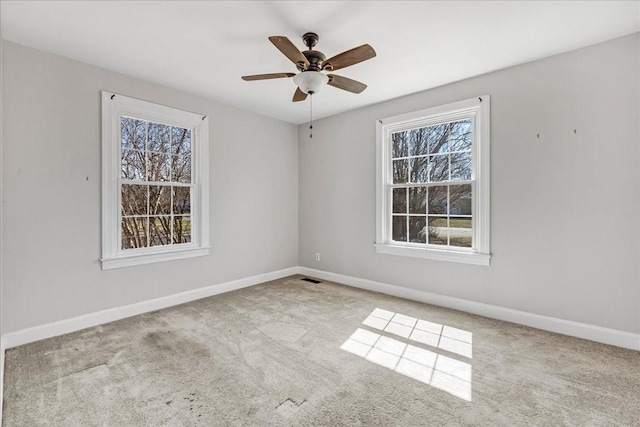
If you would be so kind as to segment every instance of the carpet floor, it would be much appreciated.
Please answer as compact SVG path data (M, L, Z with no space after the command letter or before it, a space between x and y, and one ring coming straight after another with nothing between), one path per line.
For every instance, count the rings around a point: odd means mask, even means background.
M294 276L13 348L6 351L3 426L279 426L525 426L636 426L640 425L640 353L327 282L311 283Z

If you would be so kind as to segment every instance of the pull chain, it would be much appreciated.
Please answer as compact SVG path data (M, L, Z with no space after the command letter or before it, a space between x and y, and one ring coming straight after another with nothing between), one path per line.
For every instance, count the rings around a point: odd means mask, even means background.
M310 138L312 138L313 120L312 109L312 105L313 93L311 93L310 96Z

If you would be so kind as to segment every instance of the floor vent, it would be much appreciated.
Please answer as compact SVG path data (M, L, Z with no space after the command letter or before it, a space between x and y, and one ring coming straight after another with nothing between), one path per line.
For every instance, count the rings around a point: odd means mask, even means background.
M310 278L305 278L307 277L301 279L301 280L309 282L316 284L321 283L321 281Z

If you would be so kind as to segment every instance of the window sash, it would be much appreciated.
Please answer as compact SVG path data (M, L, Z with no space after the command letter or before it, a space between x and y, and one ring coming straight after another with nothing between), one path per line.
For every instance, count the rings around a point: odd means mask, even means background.
M192 211L192 207L194 203L194 191L195 185L182 183L161 181L157 182L151 181L121 180L120 185L119 200L118 221L121 225L118 233L120 244L119 250L128 253L151 247L179 246L197 244L197 238L194 242L194 227L198 227L194 220L194 215ZM170 197L170 212L167 214L162 213L153 215L150 211L150 195L149 191L147 192L146 209L147 213L138 215L123 215L122 190L122 185L134 185L150 187L155 186L190 188L190 210L187 214L174 212L174 195L172 190ZM147 219L146 228L146 246L127 248L123 248L123 231L122 226L124 218L143 218ZM170 236L169 243L161 245L151 245L151 230L150 218L161 218L167 216L170 220ZM189 242L174 242L174 218L189 218L191 231Z
M474 205L475 193L475 169L476 125L475 114L463 114L451 115L445 120L430 117L413 122L408 126L398 125L387 129L383 143L387 158L385 182L387 187L386 196L387 211L385 221L385 241L396 244L437 249L453 249L466 252L477 250L476 224L475 215L470 215L471 221L471 247L451 245L450 222L450 204L449 195L447 195L447 214L431 214L425 213L425 217L447 217L447 245L429 243L428 236L425 243L410 241L409 222L411 217L417 217L423 214L410 214L407 206L407 213L393 213L393 188L427 188L439 186L464 185L471 185L472 205ZM397 157L393 157L393 140L392 135L396 133L454 123L468 120L472 122L471 150L463 150L447 151L443 153L429 153L429 148L427 143L427 153ZM421 158L430 158L436 156L447 156L449 180L418 182L394 183L393 168L393 161ZM471 180L451 180L451 154L471 152ZM406 227L407 241L393 240L393 217L406 216L407 222ZM411 171L408 171L407 179L411 180Z
M118 233L119 251L128 253L151 247L180 246L193 243L197 244L197 238L194 242L194 224L192 211L188 215L191 225L191 231L190 242L174 242L174 216L182 217L185 215L175 215L173 211L174 205L174 195L172 190L170 196L170 214L151 214L150 209L150 186L177 187L190 187L190 205L198 202L194 199L193 150L195 129L191 127L173 126L152 120L145 119L128 114L122 114L118 119L121 124L123 118L145 122L144 158L145 166L145 179L124 179L120 173L119 184L120 190L118 200L120 207L118 211L118 221L120 225ZM148 180L152 161L151 154L159 154L171 158L175 156L172 151L173 143L173 130L168 132L169 151L159 151L151 149L149 130L151 124L173 128L188 129L191 135L188 153L182 153L182 156L188 155L190 159L190 183L185 183L174 180L172 167L169 168L169 179L164 181ZM122 185L138 185L147 187L146 215L122 215L123 206L122 193ZM123 218L147 218L145 231L146 245L138 247L124 247ZM152 244L151 227L151 218L160 218L163 217L170 217L170 226L168 243L156 245ZM122 125L120 126L119 140L121 157L120 168L123 166ZM142 152L138 148L129 151Z
M434 249L442 249L444 248L457 250L465 252L472 252L477 250L476 230L477 226L473 209L475 205L475 180L469 180L465 181L445 181L432 183L416 184L388 184L386 193L387 207L387 214L388 218L385 222L385 233L388 242L393 244L413 246L421 248L426 247ZM406 212L393 212L393 190L400 188L426 188L448 186L446 187L459 185L471 185L471 201L472 211L471 215L451 214L451 206L449 193L447 196L447 213L429 213L429 200L427 195L425 213L420 213L410 212L409 206L407 201ZM425 243L409 241L409 236L407 236L407 241L393 240L393 217L406 217L408 222L410 217L441 218L446 216L448 224L446 228L451 229L450 220L458 218L467 218L471 219L471 247L451 245L451 234L447 229L447 245L435 244L429 243L428 238ZM409 225L407 222L407 234L409 234ZM409 194L406 195L408 200Z

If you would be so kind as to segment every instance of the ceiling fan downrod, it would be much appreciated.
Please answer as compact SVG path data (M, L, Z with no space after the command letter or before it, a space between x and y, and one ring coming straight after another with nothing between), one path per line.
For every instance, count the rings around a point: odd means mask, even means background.
M309 63L309 65L305 68L299 64L298 68L300 72L311 71L321 71L325 60L326 60L326 56L321 52L313 49L314 45L315 47L319 41L319 37L316 33L308 32L303 35L303 41L305 45L309 49L301 53L305 56Z

